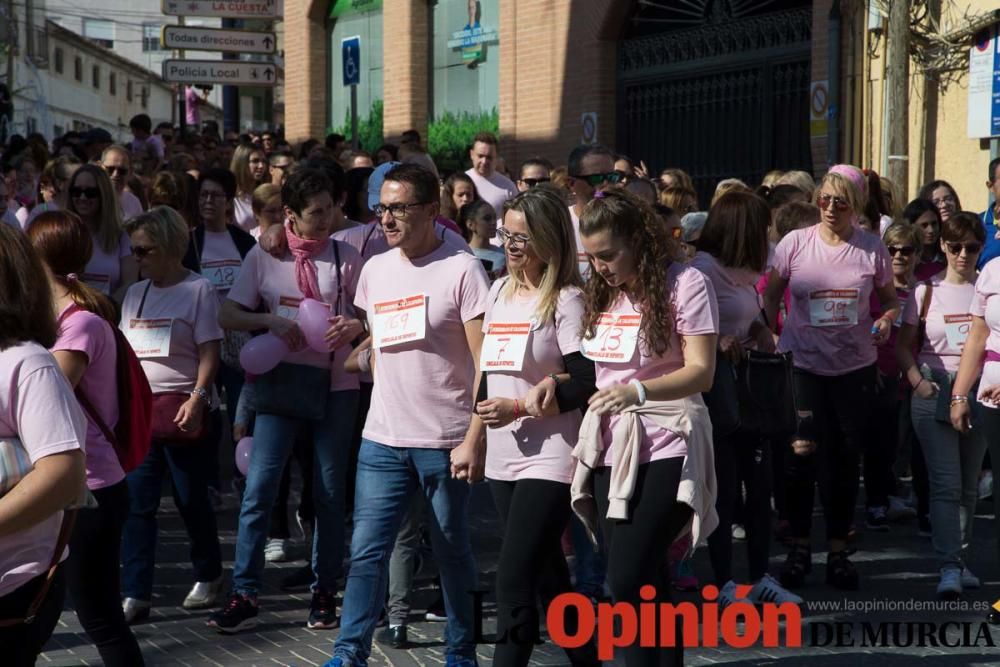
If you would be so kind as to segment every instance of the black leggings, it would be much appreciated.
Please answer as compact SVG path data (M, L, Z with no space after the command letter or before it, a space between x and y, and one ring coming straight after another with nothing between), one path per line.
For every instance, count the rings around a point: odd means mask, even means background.
M637 606L647 601L640 599L639 590L643 585L652 584L656 589L655 604L671 603L670 573L667 564L667 550L691 516L692 508L676 501L684 457L676 457L639 465L633 494L629 502L627 520L606 520L611 468L597 468L594 477L594 492L608 550L607 567L607 580L614 602L627 602ZM683 646L656 648L642 648L636 643L622 650L627 667L683 665ZM683 638L681 617L677 615L676 637Z
M863 454L866 503L867 508L889 506L889 495L896 495L896 483L893 470L900 438L899 429L899 379L894 377L881 377L882 387L875 390L873 407L871 411L871 417L864 433L864 449Z
M120 558L122 531L129 509L128 488L124 480L117 484L92 492L98 503L98 508L79 510L70 544L70 555L63 565L68 589L78 617L87 635L99 651L103 663L109 667L144 665L143 658L136 640L125 620L121 604L120 585Z
M497 623L497 643L492 663L498 667L527 665L538 637L539 618L538 605L539 597L545 608L558 595L572 590L568 568L561 547L561 535L567 525L571 511L569 484L537 479L523 479L511 482L491 480L490 486L496 507L504 526L504 534L496 572ZM589 645L575 650L566 650L572 665L597 665L595 646Z
M805 455L790 454L786 455L786 497L792 537L804 539L810 536L815 487L818 478L827 526L827 539L846 540L853 517L859 481L859 468L862 440L874 399L875 383L875 365L838 376L820 376L796 368L793 375L796 406L798 413L798 432L794 438L816 442L818 447L813 453Z
M62 612L66 589L62 565L57 570L44 600L36 613L34 621L29 624L21 624L0 628L0 662L7 667L33 667L44 646L52 634ZM0 598L0 620L23 619L29 607L35 598L48 573L48 567L46 571L4 596Z
M741 485L745 483L747 491L742 520L747 535L748 571L750 581L758 581L767 571L769 555L771 514L770 497L772 484L770 454L770 443L755 433L739 430L728 436L716 436L715 441L715 466L718 492L716 506L720 523L708 538L709 554L716 580L720 587L732 578L732 524L741 499Z

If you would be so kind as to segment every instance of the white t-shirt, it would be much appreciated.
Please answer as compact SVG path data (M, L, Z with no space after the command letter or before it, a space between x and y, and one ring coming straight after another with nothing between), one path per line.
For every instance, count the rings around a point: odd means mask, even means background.
M487 177L482 176L473 168L465 172L474 182L479 197L489 203L497 214L497 227L502 224L503 203L512 198L517 194L516 185L509 179L498 172L494 172L491 176ZM495 245L500 245L499 239L495 237L491 242Z
M140 200L132 193L127 190L123 190L119 198L122 214L122 220L127 221L132 218L142 214L144 212Z

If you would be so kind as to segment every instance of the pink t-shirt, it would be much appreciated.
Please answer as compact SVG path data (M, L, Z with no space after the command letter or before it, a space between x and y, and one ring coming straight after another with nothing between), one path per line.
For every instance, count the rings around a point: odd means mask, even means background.
M119 198L122 214L122 220L127 221L132 218L142 214L144 212L140 200L132 193L127 190L123 190L119 196Z
M116 362L117 351L115 337L110 324L97 315L70 305L60 315L60 333L52 351L73 351L83 353L88 358L88 364L78 386L93 406L108 429L114 431L119 420ZM84 410L87 421L86 467L88 488L92 490L104 488L120 482L125 476L113 446L104 435L102 430Z
M986 342L986 350L1000 354L1000 262L998 257L986 263L979 275L975 287L975 294L970 307L970 313L975 316L982 317L989 329L989 335ZM982 400L981 392L986 389L1000 384L1000 362L986 361L983 368L980 384L980 403L995 408L1000 406L990 401Z
M444 242L424 257L409 259L397 248L372 258L363 266L354 305L366 312L370 329L374 328L377 304L424 295L424 338L373 349L374 389L363 437L386 446L449 449L463 442L472 414L475 364L468 346L464 324L486 313L489 284L481 263L472 255Z
M140 359L153 393L174 392L190 392L196 386L199 363L198 346L204 343L223 339L223 332L218 323L219 302L211 283L200 275L191 272L178 284L163 289L152 285L149 280L141 280L129 288L123 301L120 328L129 340ZM138 322L137 314L147 286L149 289L141 315L142 322ZM150 330L146 326L162 334L156 338L139 333Z
M295 277L295 263L290 251L279 260L255 246L246 257L238 280L228 294L229 299L249 310L255 310L263 301L269 312L291 320L297 319L299 304L303 298ZM331 306L331 316L339 313L351 319L356 316L353 304L362 265L360 255L346 243L331 241L326 250L314 258L317 270L317 278L323 302ZM335 351L332 361L328 352L317 352L308 347L285 356L284 362L321 368L332 368L330 391L355 390L359 388L358 376L344 371L344 364L352 349L349 341L344 341ZM340 282L334 251L335 242L340 256Z
M258 225L252 209L252 197L248 195L238 196L233 200L234 208L234 223L245 231L249 232L257 227Z
M30 342L11 346L0 353L0 439L18 438L33 464L44 457L74 450L85 450L87 431L86 421L71 387L50 353L38 344ZM0 597L6 595L49 568L62 520L62 511L57 513L30 528L0 538Z
M201 249L200 262L202 275L209 280L216 289L221 302L228 294L240 274L243 261L238 249L228 231L218 232L212 232L206 229L204 239L204 245Z
M931 278L932 291L926 319L925 340L917 358L918 365L927 365L930 369L954 373L958 371L962 350L971 326L972 316L970 308L976 296L976 289L973 283L959 284L945 282L942 277ZM919 283L913 290L906 302L902 319L907 325L918 326L920 313L927 288L924 283Z
M827 245L819 236L819 225L790 232L775 249L774 268L781 277L789 282L791 304L779 343L779 350L793 352L795 366L817 375L838 376L874 364L877 356L871 333L873 321L869 309L871 293L892 281L891 260L883 242L876 236L856 226L848 241L836 246Z
M128 235L122 231L117 249L111 253L106 252L100 245L97 238L93 237L93 251L82 278L87 284L108 296L112 294L119 288L121 281L121 258L132 256L131 245Z
M373 257L389 251L389 246L380 223L375 222L353 226L334 233L331 237L348 244L355 248L366 262ZM435 235L451 247L471 253L471 249L466 241L458 234L438 222L435 222Z
M479 197L489 203L497 214L498 218L498 226L502 222L501 217L504 203L509 199L513 198L517 193L516 185L505 176L496 171L489 177L482 176L473 167L465 172L472 180Z
M524 399L529 390L551 373L564 373L563 356L580 351L580 332L584 310L583 296L579 288L567 287L561 291L553 318L540 323L535 315L539 295L500 296L500 290L507 280L499 280L490 289L483 330L487 332L491 323L517 324L528 323L530 332L522 363L522 371L487 371L487 396ZM508 481L527 478L570 483L575 463L570 454L577 441L582 415L578 409L555 416L538 419L529 417L500 428L487 428L486 476L490 479Z
M752 347L756 344L749 334L750 328L760 315L762 304L755 287L759 274L750 270L725 267L711 254L704 252L697 252L690 265L702 272L712 284L717 298L719 318L719 334L733 336L739 339L744 347Z
M714 288L705 275L691 266L674 262L667 269L670 305L674 316L668 348L662 356L653 356L640 338L630 359L625 363L595 362L597 388L603 389L628 382L632 379L647 380L659 377L680 369L684 366L680 336L718 335L720 326L719 312ZM679 435L663 429L650 420L640 417L645 429L639 460L640 464L658 460L687 455L686 443ZM610 467L612 460L612 430L620 416L607 414L602 420L602 430L605 447L602 464ZM614 315L635 315L639 311L623 292L608 312Z

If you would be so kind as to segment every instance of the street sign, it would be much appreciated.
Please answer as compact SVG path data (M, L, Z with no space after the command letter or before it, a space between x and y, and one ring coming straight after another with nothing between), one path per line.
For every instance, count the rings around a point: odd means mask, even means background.
M168 25L163 27L161 34L161 45L167 49L186 49L200 51L218 51L240 53L273 54L276 50L276 41L274 33L224 29L219 29Z
M164 61L162 67L163 80L170 82L192 84L215 84L249 86L272 86L276 83L277 73L273 63L224 60L184 60L170 59Z
M358 85L360 81L360 73L361 65L360 56L361 40L360 36L353 36L342 39L342 70L343 86L350 86Z
M986 138L1000 135L1000 39L998 39L998 27L994 26L979 33L974 37L970 52L968 91L967 133L970 138Z
M271 19L280 18L277 0L161 0L161 9L163 14L168 15L190 17L259 18Z

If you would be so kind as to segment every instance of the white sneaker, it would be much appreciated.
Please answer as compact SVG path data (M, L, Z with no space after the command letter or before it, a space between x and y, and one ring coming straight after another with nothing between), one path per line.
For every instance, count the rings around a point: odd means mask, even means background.
M981 587L980 579L967 567L963 567L960 577L961 584L964 589L977 589Z
M770 603L779 605L788 602L795 604L803 604L803 598L787 590L774 578L770 574L765 574L754 586L751 590L748 596L749 601L755 604Z
M182 604L182 608L190 610L209 608L214 605L221 589L223 580L222 574L216 580L208 582L196 582Z
M978 500L985 500L993 495L994 478L991 470L986 470L980 479L978 485Z
M125 598L122 603L122 607L126 623L130 625L145 619L149 617L151 606L151 602L132 598Z
M961 595L963 591L963 587L961 579L961 570L957 568L952 567L942 569L940 573L940 580L937 589L937 596L946 599L954 599Z
M267 562L284 562L288 560L288 540L281 538L269 538L266 543L264 551L264 557Z
M718 602L719 609L723 610L733 603L738 602L749 603L749 599L737 597L736 585L733 580L729 580L719 591Z
M903 499L895 496L888 496L889 503L887 514L887 518L892 521L896 521L904 519L910 519L916 517L917 513L916 509L907 504Z

